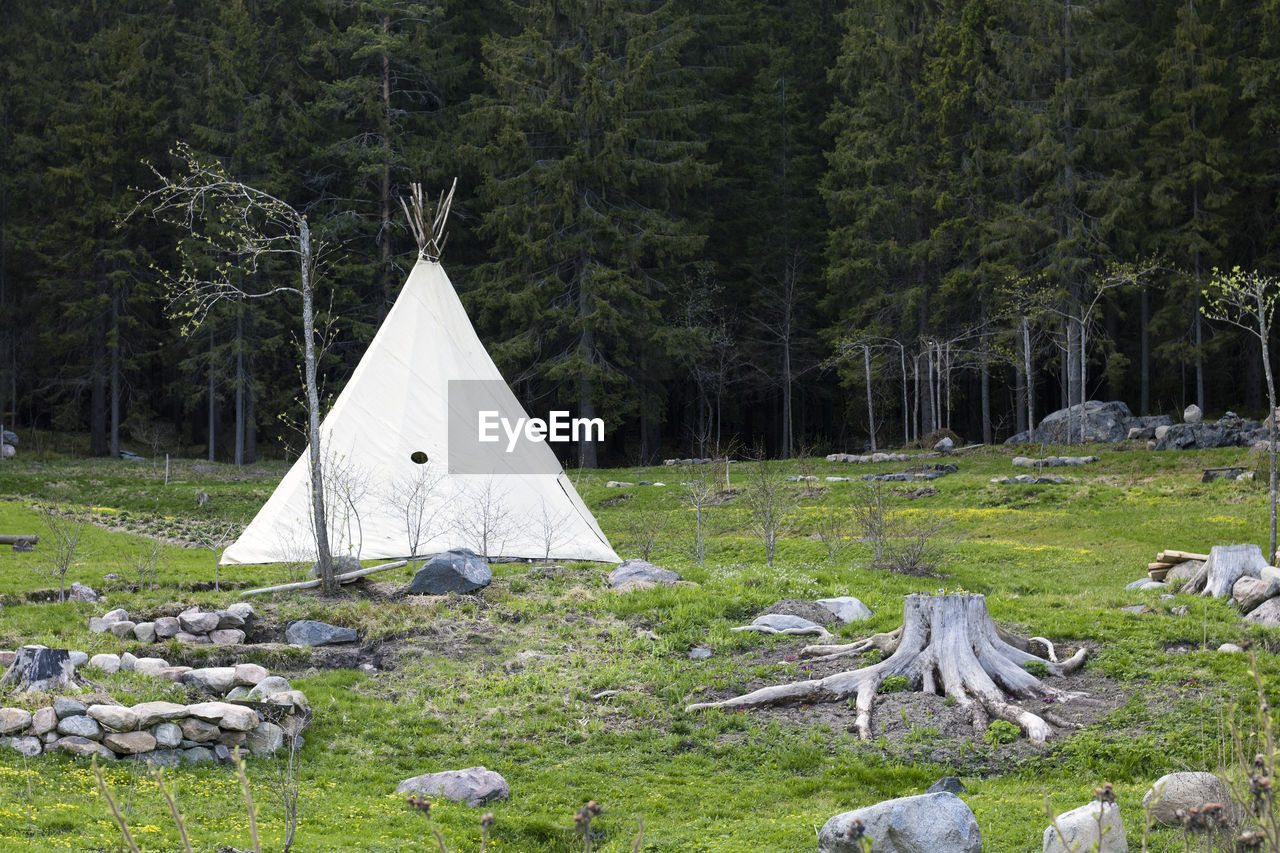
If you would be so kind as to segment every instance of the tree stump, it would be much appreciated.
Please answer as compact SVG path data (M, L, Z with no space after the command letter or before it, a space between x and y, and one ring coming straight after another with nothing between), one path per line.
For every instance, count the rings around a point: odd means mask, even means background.
M18 649L16 659L0 679L0 693L8 690L52 692L78 692L79 688L75 682L75 669L71 662L68 650L27 645Z
M872 705L879 686L887 676L906 676L913 689L948 696L970 713L976 732L984 733L991 716L1019 725L1032 743L1041 744L1053 732L1048 720L1061 727L1071 725L1048 714L1038 715L1011 703L1005 696L1063 701L1080 700L1083 694L1063 692L1046 684L1023 667L1032 660L1044 664L1050 676L1064 676L1082 667L1088 651L1082 648L1064 663L1030 654L1031 641L1000 630L990 618L983 594L913 594L905 597L903 626L846 646L808 646L801 656L826 660L880 649L886 659L871 666L822 678L768 687L721 701L689 705L687 711L709 708L746 708L796 702L836 701L855 696L856 728L862 740L870 740Z

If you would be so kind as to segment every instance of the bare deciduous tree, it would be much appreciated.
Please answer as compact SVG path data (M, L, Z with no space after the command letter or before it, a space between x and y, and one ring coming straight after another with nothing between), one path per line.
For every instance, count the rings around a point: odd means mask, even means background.
M539 533L544 546L544 561L549 561L551 552L559 542L562 535L567 527L571 517L568 512L557 512L544 501L540 501Z
M764 458L763 452L758 452L756 462L750 467L746 482L746 501L749 511L748 523L752 532L761 542L765 549L767 567L772 568L777 545L788 529L791 514L797 503L797 496L786 480L786 472L782 462L773 462Z
M324 493L330 498L328 522L329 526L329 549L331 554L350 555L359 560L363 544L362 508L371 491L369 472L357 465L349 456L332 451L326 453L323 465Z
M155 218L171 222L186 231L189 237L179 242L183 267L169 280L170 313L185 320L188 332L199 326L213 306L223 301L256 300L289 293L302 298L301 333L304 345L304 383L307 402L312 491L312 525L318 557L318 573L327 592L337 589L328 539L320 438L320 400L316 374L316 332L313 304L313 292L320 246L314 245L306 215L276 196L231 177L219 163L202 160L188 145L179 142L173 153L183 164L176 178L150 167L161 186L143 196L135 210L150 209ZM280 255L295 256L300 274L296 284L283 284L277 278L256 275L260 265Z
M881 565L883 561L885 544L889 536L892 511L889 505L887 490L880 481L871 481L857 485L853 491L852 508L854 522L865 540L871 544L873 555L873 565Z
M85 541L90 523L88 513L78 512L64 515L49 506L41 510L43 521L48 534L40 544L42 559L33 564L33 571L44 577L57 580L59 587L59 602L65 601L66 576L77 561L87 556Z
M652 503L644 500L635 500L630 503L627 518L627 524L633 544L639 551L642 559L649 560L656 545L666 528L668 521L666 512Z
M501 555L501 551L512 532L512 511L504 499L493 477L487 477L482 484L473 484L464 491L463 504L467 510L459 513L455 525L458 532L478 554L488 560Z
M441 506L436 500L443 475L438 471L422 464L411 474L406 475L396 480L384 497L385 504L394 511L403 523L410 552L407 556L415 573L418 568L417 557L422 556L419 552L421 546L441 532L439 521Z
M219 560L221 553L225 548L235 537L239 529L243 526L241 522L235 520L224 519L211 521L209 526L200 534L197 541L201 546L211 551L213 560L215 590L220 591L220 567Z
M682 495L684 499L694 511L694 542L693 553L696 564L701 568L705 564L706 548L706 518L707 510L718 490L718 485L712 465L688 466L683 472Z
M131 562L134 573L134 580L140 590L155 588L157 571L160 565L164 563L167 555L163 546L160 542L153 539L144 539L138 546L137 554L132 556Z

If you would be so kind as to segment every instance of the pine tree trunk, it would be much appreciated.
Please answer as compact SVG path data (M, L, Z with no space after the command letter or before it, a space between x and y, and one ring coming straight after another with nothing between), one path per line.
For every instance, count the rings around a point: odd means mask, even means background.
M110 341L109 345L110 363L109 396L110 415L109 420L109 455L113 458L120 458L119 436L120 430L121 365L120 352L119 297L113 288L110 304Z
M238 467L244 465L245 423L245 387L243 309L243 304L237 304L236 335L235 421L234 454L234 464Z
M1140 297L1140 415L1145 416L1150 415L1150 345L1149 340L1150 306L1149 292L1146 287L1142 287Z
M866 390L866 399L871 451L873 453L877 452L876 431L873 403L870 347L864 345L864 359Z
M209 339L209 362L207 370L208 377L207 438L207 456L209 462L215 462L216 410L215 363L215 336L211 327Z
M1035 384L1032 364L1031 341L1029 322L1028 318L1022 317L1022 332L1024 371L1026 379L1027 429L1033 431L1036 427L1034 407L1035 395Z

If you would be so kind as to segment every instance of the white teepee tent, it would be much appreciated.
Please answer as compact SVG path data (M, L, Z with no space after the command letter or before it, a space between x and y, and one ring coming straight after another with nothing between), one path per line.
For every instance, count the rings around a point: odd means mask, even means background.
M488 380L486 387L499 388L504 410L524 415L477 336L450 281L439 262L419 258L391 311L321 426L331 549L335 557L347 554L363 559L398 558L466 547L491 556L620 562L612 548L545 442L532 445L516 469L495 443L488 476L449 473L449 433L451 380ZM238 540L222 554L223 565L315 560L308 455L304 452ZM414 483L426 487L421 502L405 505ZM410 530L415 520L425 528L415 550ZM535 456L539 473L529 473L529 451Z

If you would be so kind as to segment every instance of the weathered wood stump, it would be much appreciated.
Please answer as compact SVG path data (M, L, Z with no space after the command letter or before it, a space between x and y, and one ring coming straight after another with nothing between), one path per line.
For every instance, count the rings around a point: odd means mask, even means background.
M1045 644L1053 658L1052 646L1040 638L1024 639L1000 630L990 618L983 594L914 594L904 597L904 624L894 631L843 646L808 646L801 656L823 660L880 650L886 659L871 666L822 678L768 687L722 701L692 704L686 710L756 707L797 702L836 701L855 696L856 727L862 740L870 740L873 698L884 679L891 676L905 676L915 690L949 696L970 713L975 731L984 732L992 716L1020 725L1031 742L1040 744L1052 733L1050 722L1061 727L1070 725L1049 713L1035 714L1007 701L1006 696L1065 701L1082 700L1082 694L1065 692L1049 686L1023 667L1032 660L1045 665L1050 676L1064 676L1082 667L1088 651L1082 648L1066 661L1047 660L1030 653L1032 640Z
M79 688L74 679L75 672L68 650L27 645L18 649L16 659L0 679L0 693L10 690L52 692L78 692Z

